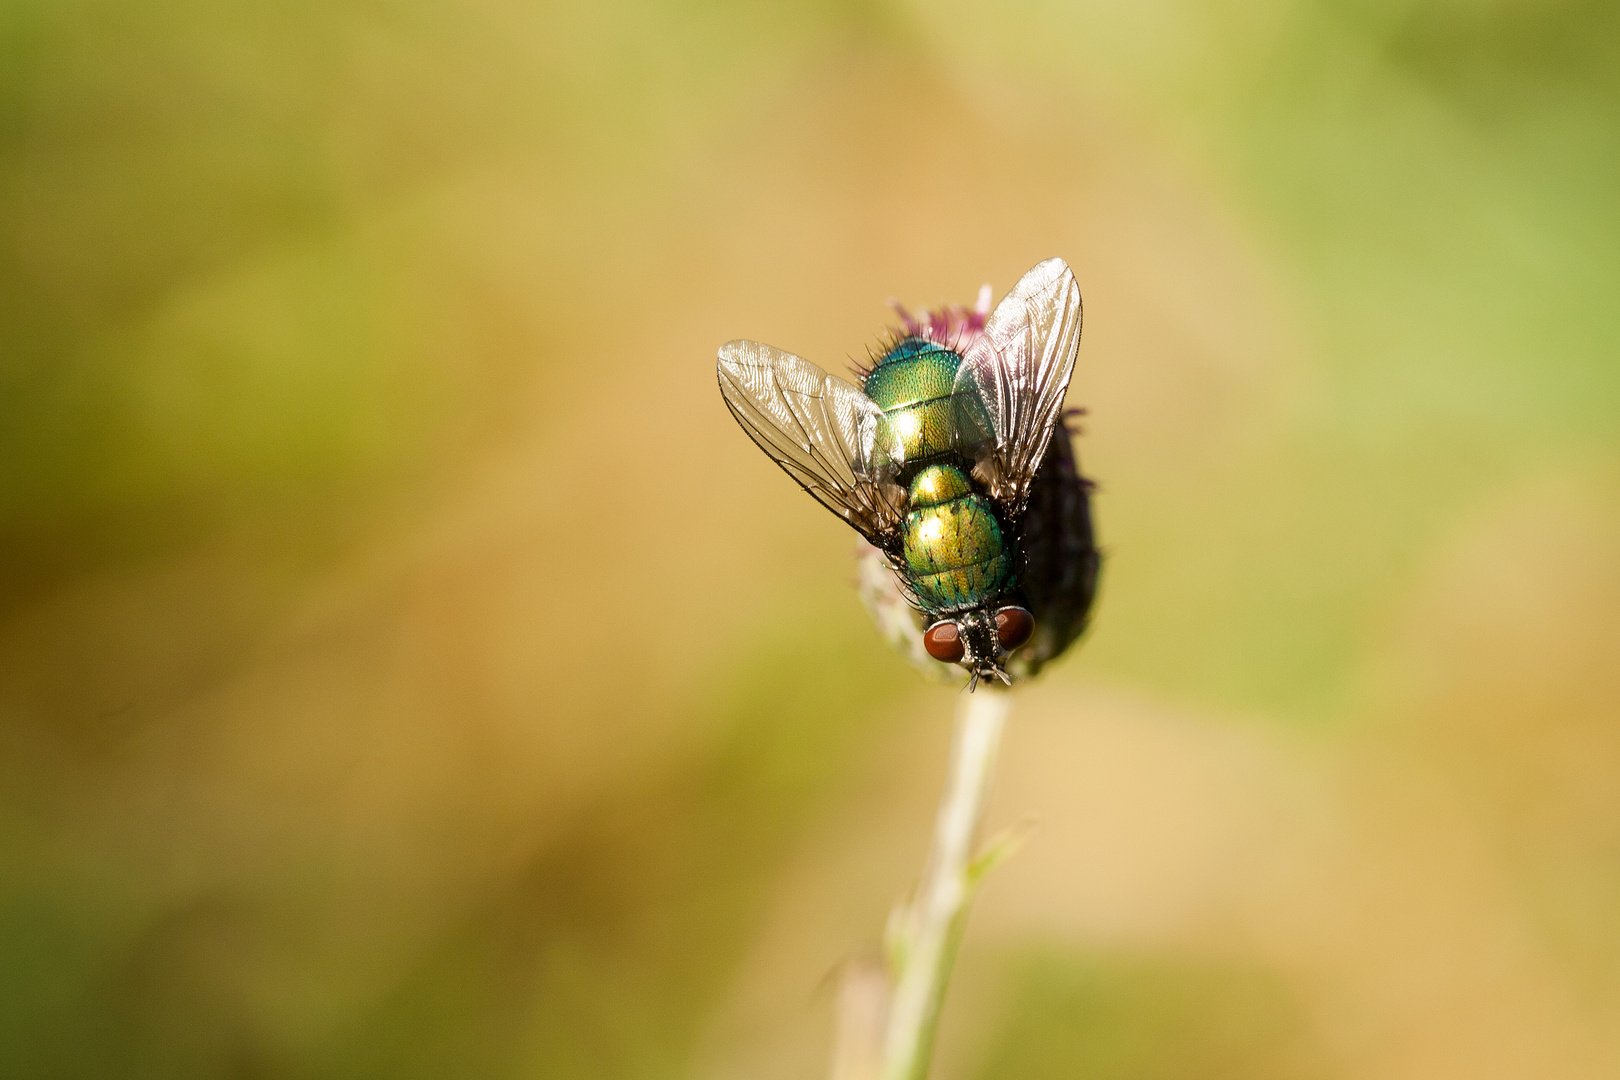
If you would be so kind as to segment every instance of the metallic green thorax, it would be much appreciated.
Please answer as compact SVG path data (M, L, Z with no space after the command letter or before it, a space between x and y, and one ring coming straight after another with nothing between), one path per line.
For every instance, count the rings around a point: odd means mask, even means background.
M904 558L910 584L929 610L949 611L978 605L1006 586L1010 564L1004 533L988 499L972 490L966 475L956 466L936 464L919 471L909 485L904 537Z
M907 510L903 540L904 575L927 612L950 612L983 605L1012 585L1011 542L989 499L975 490L970 477L971 461L961 452L957 418L962 411L952 397L961 357L953 351L919 338L906 338L884 355L866 378L863 391L882 408L908 463L899 478L907 485Z

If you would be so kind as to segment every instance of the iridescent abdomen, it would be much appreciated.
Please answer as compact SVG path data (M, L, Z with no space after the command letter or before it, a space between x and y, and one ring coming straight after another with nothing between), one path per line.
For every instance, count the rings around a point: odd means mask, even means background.
M952 395L961 358L956 352L919 338L906 338L893 347L866 376L862 391L882 408L907 462L918 462L951 452L956 446Z
M980 606L1007 586L1011 562L1002 528L987 498L974 492L965 473L952 465L933 465L918 471L909 487L903 551L908 581L928 612L947 612Z

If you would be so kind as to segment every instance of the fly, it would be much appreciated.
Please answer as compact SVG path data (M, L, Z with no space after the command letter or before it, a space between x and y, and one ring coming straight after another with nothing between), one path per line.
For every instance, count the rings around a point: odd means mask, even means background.
M899 588L921 618L924 648L934 659L966 669L970 688L991 677L1010 684L1009 658L1033 639L1038 659L1018 665L1027 672L1062 649L1083 627L1096 581L1097 555L1091 538L1087 483L1077 474L1061 412L1080 341L1082 302L1073 274L1061 259L1049 259L1030 270L991 312L987 287L976 310L955 308L918 320L901 312L905 327L860 374L858 387L794 355L765 344L737 339L719 348L718 379L726 405L750 437L804 489L859 532L889 563Z

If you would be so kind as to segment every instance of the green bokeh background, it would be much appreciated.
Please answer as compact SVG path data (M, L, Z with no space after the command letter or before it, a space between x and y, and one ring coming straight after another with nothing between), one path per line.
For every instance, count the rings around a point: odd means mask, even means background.
M952 704L885 651L855 599L848 530L803 497L736 431L712 383L717 343L753 336L836 368L881 336L889 295L915 306L968 299L1056 253L1077 271L1088 320L1070 403L1090 410L1081 444L1109 557L1092 635L1016 707L994 814L1042 816L1038 836L993 878L971 923L939 1050L941 1078L1604 1077L1620 1069L1620 129L1620 7L1588 0L667 4L18 0L0 11L0 1008L0 1073L22 1077L816 1077L824 1074L837 969L875 945L886 909L920 865Z

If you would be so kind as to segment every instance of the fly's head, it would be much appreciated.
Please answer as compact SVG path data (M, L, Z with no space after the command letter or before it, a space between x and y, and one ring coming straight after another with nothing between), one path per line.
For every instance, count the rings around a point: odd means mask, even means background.
M929 654L937 660L962 666L970 672L969 690L974 689L980 680L999 679L1010 686L1011 679L1005 670L1005 661L1010 654L1029 640L1034 630L1034 618L1027 609L1014 605L973 609L935 621L924 632L924 645Z

